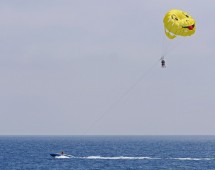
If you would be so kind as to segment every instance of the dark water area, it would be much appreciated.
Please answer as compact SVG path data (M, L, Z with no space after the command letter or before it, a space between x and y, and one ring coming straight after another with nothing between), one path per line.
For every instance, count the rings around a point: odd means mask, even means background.
M211 169L215 169L215 136L0 136L0 170L13 170L38 169L43 170L54 169L95 170L137 170L142 169L146 170L150 169L154 170L159 169L187 169L192 170L197 169L202 170ZM49 153L57 153L63 151L70 156L60 156L56 158L51 157Z

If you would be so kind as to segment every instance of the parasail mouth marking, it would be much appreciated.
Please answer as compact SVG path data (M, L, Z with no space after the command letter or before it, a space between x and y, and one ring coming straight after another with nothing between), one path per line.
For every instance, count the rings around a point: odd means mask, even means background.
M195 24L188 26L184 26L181 28L188 28L189 30L193 30L195 28Z

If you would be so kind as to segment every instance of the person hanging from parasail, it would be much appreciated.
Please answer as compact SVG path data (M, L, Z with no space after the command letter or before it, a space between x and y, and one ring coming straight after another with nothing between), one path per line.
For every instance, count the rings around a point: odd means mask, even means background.
M161 61L161 67L164 68L166 67L165 62L165 60L163 58Z

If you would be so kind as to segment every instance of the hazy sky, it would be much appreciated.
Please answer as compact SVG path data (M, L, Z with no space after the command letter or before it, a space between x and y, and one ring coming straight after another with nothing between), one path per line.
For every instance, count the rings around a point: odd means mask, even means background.
M5 135L45 134L58 135L76 135L89 134L156 135L167 135L171 134L178 135L197 134L215 135L215 80L214 76L215 70L214 34L215 26L214 18L215 14L215 0L180 1L164 0L83 0L39 0L35 1L23 0L15 1L1 0L0 5L0 129L0 134ZM164 43L169 43L165 39L162 20L166 12L174 8L181 9L190 13L196 20L196 34L192 37L176 40L166 58L167 68L161 69L159 60L164 49Z

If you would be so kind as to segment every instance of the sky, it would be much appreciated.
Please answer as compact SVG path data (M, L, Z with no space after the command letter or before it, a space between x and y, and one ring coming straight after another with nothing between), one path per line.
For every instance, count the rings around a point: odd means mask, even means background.
M31 1L27 0L13 1L1 0L0 6L0 135L215 135L215 89L214 67L215 59L214 45L215 33L215 22L213 21L215 1L211 0L179 1L165 0L161 1L155 0L136 0L132 1L126 0L81 0L77 1L63 0L43 0ZM196 33L192 37L178 38L172 41L166 39L162 21L165 13L172 9L179 9L189 12L196 21ZM171 47L165 57L167 68L161 69L159 60L163 53L165 45Z

